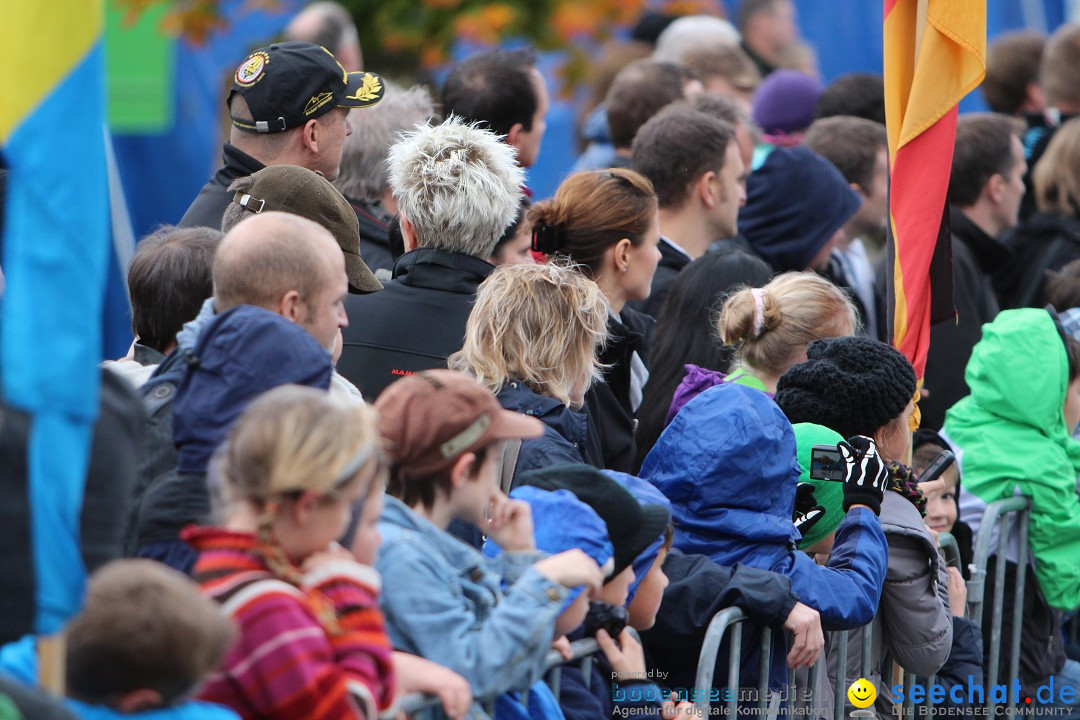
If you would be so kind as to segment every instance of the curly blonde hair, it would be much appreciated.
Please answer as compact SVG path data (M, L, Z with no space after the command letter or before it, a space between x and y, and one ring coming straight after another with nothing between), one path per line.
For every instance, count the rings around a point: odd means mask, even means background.
M607 338L608 302L596 284L567 262L499 266L480 286L476 302L468 318L463 348L449 358L449 366L473 376L483 385L496 393L510 380L521 381L539 394L556 399L569 406L581 400L573 397L575 386L588 371L598 376L598 351Z

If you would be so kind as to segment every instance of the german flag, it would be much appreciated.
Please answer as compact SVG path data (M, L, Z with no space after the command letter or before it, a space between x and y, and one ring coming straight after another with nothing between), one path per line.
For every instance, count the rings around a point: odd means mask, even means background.
M884 0L884 76L890 176L887 248L892 276L887 291L893 343L912 363L921 382L925 369L931 323L954 318L951 247L947 208L947 196L957 121L957 103L981 82L985 74L986 0Z

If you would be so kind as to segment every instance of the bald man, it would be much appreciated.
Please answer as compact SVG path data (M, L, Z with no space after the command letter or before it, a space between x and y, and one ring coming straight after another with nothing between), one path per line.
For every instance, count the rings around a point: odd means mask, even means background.
M250 217L235 226L223 239L215 257L213 273L215 312L220 313L240 304L252 305L272 311L301 326L329 352L336 350L339 331L348 325L343 303L348 290L344 255L331 233L316 223L298 216L280 212L264 212Z
M287 213L268 211L243 220L222 239L213 263L214 297L205 302L199 316L177 335L177 346L141 390L148 417L148 453L134 495L134 513L125 532L127 551L164 562L182 571L189 571L195 555L176 537L181 527L204 520L202 512L209 507L203 463L192 468L177 451L186 445L214 446L223 439L228 423L207 424L206 418L221 418L215 403L227 402L232 395L246 399L251 389L266 390L265 384L299 383L327 387L327 375L330 393L348 401L363 402L359 392L331 369L331 355L340 342L340 330L348 324L342 302L348 291L344 255L331 234L317 223ZM250 305L286 319L259 322L275 331L281 340L244 332L245 322L259 314ZM211 374L217 377L218 392L191 392L196 374L207 364L209 348L213 350ZM293 360L268 364L264 354L285 350L291 347ZM187 388L188 394L183 414L179 406ZM289 322L305 331L292 331Z

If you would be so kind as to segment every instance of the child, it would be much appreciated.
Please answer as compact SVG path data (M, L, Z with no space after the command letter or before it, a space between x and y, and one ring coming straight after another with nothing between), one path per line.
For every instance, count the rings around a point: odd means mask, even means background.
M384 540L375 565L387 580L382 601L389 634L397 648L426 657L464 675L479 699L527 688L539 679L569 589L584 586L598 590L603 577L596 561L578 549L544 558L536 552L529 505L506 497L499 489L497 474L504 440L537 437L544 431L541 421L503 410L490 392L464 374L447 370L431 370L397 380L378 397L379 429L393 461L384 510L378 528ZM454 518L481 526L506 552L492 561L445 531ZM479 705L473 705L471 717L487 717Z
M522 473L520 484L547 490L569 490L603 519L614 549L614 567L598 598L616 607L627 607L629 588L635 581L634 562L663 536L670 518L667 509L660 505L642 505L623 487L600 471L585 465L562 465ZM560 703L567 720L595 720L632 714L639 717L661 717L663 706L659 688L648 678L642 645L625 629L618 635L618 644L605 630L599 629L595 636L604 656L593 665L591 677L587 683L579 662L564 667L560 679ZM655 607L648 607L647 596L636 612L643 625L655 619ZM653 581L661 586L654 602L658 607L665 583L661 569ZM654 552L653 559L644 574L651 572L658 556Z
M937 674L937 681L946 688L945 707L958 708L963 706L952 701L948 693L954 685L967 686L983 680L983 645L980 630L973 620L966 618L967 588L960 568L947 567L949 598L953 627L952 644L948 658ZM957 521L958 506L957 495L959 475L955 462L935 480L923 481L918 484L926 499L925 525L936 535L942 532L952 533L957 540L961 558L961 566L965 571L972 558L971 532L967 525ZM921 429L914 434L913 445L912 468L920 478L927 468L948 446L936 432Z
M380 580L372 568L359 564L336 541L346 528L353 505L377 502L382 493L384 469L372 410L334 400L324 391L285 385L263 395L248 408L233 427L222 455L224 527L187 528L183 536L199 553L194 577L239 625L240 639L200 695L229 706L244 718L371 719L390 708L395 694L391 650L377 603Z
M148 720L235 720L236 715L223 707L190 700L208 674L219 666L235 635L235 628L213 603L200 595L195 584L179 573L151 560L128 559L111 562L90 576L83 610L65 629L66 653L66 704L79 718L137 718ZM30 684L38 682L38 662L32 641L5 648L2 670Z
M961 558L961 570L966 580L973 553L971 528L965 523L958 521L960 480L958 463L955 462L942 473L937 483L920 482L919 487L926 499L926 514L925 519L927 527L935 533L948 532L956 539ZM949 449L948 444L935 431L921 429L914 434L912 468L920 478L928 467L944 450Z
M879 518L885 474L871 441L865 440L866 475L859 471L858 464L849 465L844 479L842 507L848 512L837 530L835 546L828 566L817 565L809 556L794 549L800 537L792 521L799 469L794 431L782 412L765 393L734 383L722 383L699 394L681 410L647 456L641 474L670 499L675 523L674 546L687 554L702 553L721 565L744 563L789 576L800 600L821 614L821 625L827 629L853 629L870 621L877 611L887 564L887 547ZM786 678L784 636L775 632L771 682L777 690ZM742 681L753 682L757 667L750 661Z

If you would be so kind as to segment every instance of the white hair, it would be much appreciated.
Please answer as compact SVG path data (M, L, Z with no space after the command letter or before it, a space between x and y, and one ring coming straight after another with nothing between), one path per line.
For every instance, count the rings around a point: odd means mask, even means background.
M515 150L498 136L452 115L440 125L422 127L403 135L402 140L390 148L388 161L390 186L400 212L415 228L418 247L433 247L487 259L505 229L516 217L522 193L523 172L515 160Z
M712 49L718 46L738 47L741 40L740 32L728 21L714 16L706 15L694 15L680 18L672 22L659 36L652 58L658 61L681 63L693 52L702 49Z
M401 132L429 122L435 114L433 101L425 86L419 85L406 89L385 79L386 90L383 99L376 105L351 114L350 119L354 132L346 138L339 173L333 184L347 197L357 200L380 200L388 186L387 154L390 148L397 140Z

